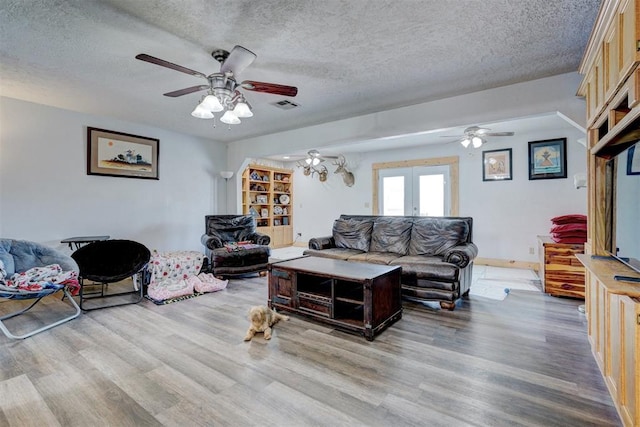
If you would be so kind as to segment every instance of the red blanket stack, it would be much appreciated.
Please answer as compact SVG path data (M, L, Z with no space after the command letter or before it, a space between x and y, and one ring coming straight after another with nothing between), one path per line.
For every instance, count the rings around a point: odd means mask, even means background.
M552 239L557 243L585 243L587 239L587 216L580 214L569 214L555 217L551 219L553 225L550 230Z

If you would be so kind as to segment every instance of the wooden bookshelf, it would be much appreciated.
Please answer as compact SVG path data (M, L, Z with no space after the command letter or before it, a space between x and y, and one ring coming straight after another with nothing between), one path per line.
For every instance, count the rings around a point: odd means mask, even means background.
M255 217L258 231L271 236L271 246L275 248L292 245L293 241L293 170L252 164L245 169L242 176L242 214L250 214Z

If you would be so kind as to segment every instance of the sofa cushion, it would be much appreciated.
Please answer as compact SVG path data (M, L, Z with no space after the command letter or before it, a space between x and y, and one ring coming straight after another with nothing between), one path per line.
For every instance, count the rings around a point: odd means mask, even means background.
M361 251L369 251L373 224L371 221L351 219L335 219L333 227L333 237L337 248L355 249Z
M388 218L379 218L374 221L371 239L371 244L369 250L372 252L390 252L402 255L406 255L409 248L409 240L411 236L412 222L403 218L386 217Z
M466 221L456 219L438 218L429 217L431 218L417 219L414 220L411 232L411 239L408 253L411 255L441 255L451 248L467 241L469 233L469 228Z
M400 257L401 255L391 252L374 252L370 251L348 257L348 261L365 262L375 264L382 264L387 265L392 261Z
M390 265L400 265L402 268L402 277L413 277L417 280L424 279L443 280L453 282L459 280L460 268L456 265L444 262L441 258L432 256L416 255L410 255L397 258L390 262Z
M329 248L327 249L318 250L314 249L308 249L303 252L303 255L329 258L336 259L346 260L353 256L363 253L363 251L358 250L354 249L338 248Z
M224 215L218 216L210 215L205 217L206 225L206 234L219 237L223 243L230 242L235 242L248 240L248 237L256 232L255 219L250 215L234 216Z

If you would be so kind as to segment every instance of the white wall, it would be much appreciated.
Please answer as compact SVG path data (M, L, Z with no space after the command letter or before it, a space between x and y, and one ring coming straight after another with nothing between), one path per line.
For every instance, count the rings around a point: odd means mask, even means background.
M223 144L138 124L103 117L88 115L2 97L0 104L0 237L32 240L63 249L60 239L82 235L102 235L139 241L153 250L202 250L200 237L204 230L204 215L223 211L224 182L217 173L226 168L226 148ZM159 139L159 180L123 178L86 175L87 127L95 127Z

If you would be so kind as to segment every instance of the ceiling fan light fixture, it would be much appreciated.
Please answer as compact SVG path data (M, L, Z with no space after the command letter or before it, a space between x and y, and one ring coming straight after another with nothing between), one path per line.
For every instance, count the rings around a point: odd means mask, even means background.
M317 166L321 161L322 160L318 157L314 157L311 162L312 166Z
M472 139L471 137L471 142L474 148L479 148L484 142L484 141L481 137L475 136Z
M464 148L467 148L471 142L471 140L467 137L462 140L461 143Z
M239 118L231 110L227 110L224 114L220 119L221 122L231 125L232 124L240 124L241 122Z
M214 112L219 112L223 110L224 108L223 106L216 96L209 94L204 99L200 104L201 107L209 111Z
M308 157L305 159L305 163L308 165L310 165L312 161L312 158Z
M194 117L202 119L212 119L214 116L212 112L211 111L204 108L200 104L192 111L191 115Z
M237 117L242 118L246 118L251 117L254 115L253 114L250 107L244 98L240 98L237 102L233 110L233 112Z

